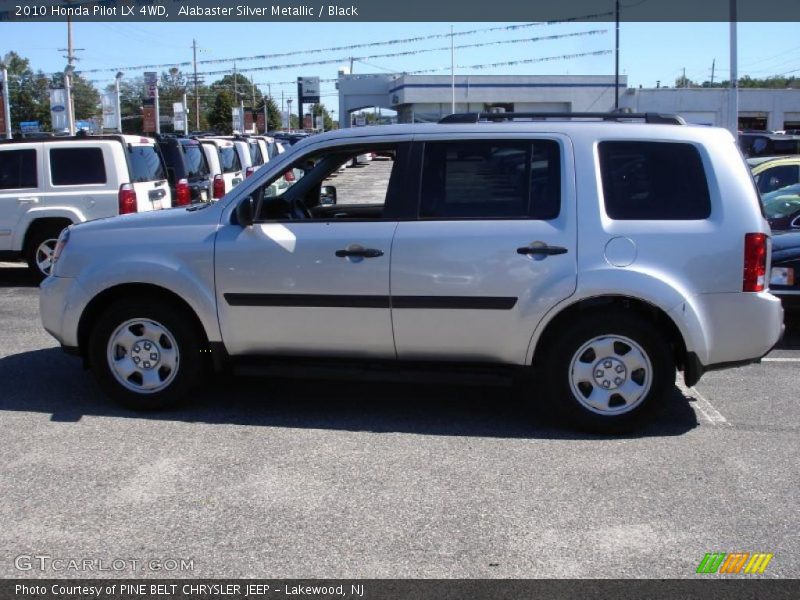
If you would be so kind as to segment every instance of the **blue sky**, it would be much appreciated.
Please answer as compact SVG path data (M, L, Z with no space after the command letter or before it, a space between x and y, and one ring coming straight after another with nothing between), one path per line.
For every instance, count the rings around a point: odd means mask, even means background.
M78 69L120 68L130 77L142 74L127 68L137 65L190 61L192 38L198 40L198 60L299 51L436 34L449 34L451 23L271 23L74 23L74 41L80 58ZM657 81L672 86L685 67L687 77L702 82L710 77L712 62L716 58L715 81L729 77L729 25L725 23L621 23L620 73L628 76L629 86L655 87ZM583 53L614 49L614 23L588 22L531 26L511 31L495 31L455 37L456 45L481 43L544 36L579 34L595 29L607 32L534 42L495 45L456 50L457 74L614 74L614 54L468 71L465 66ZM776 74L800 74L800 40L796 23L742 23L738 24L739 74L760 77ZM30 59L33 68L51 72L63 70L66 62L58 48L66 47L66 23L7 23L0 24L0 56L12 50ZM239 69L263 66L415 50L450 46L446 38L347 51L313 53L262 61L238 62ZM377 58L355 63L353 72L362 73L446 68L440 74L449 74L450 50L408 56ZM247 73L266 92L266 82L291 82L298 76L336 77L337 64ZM452 23L455 32L512 25L508 23ZM114 70L87 75L100 88L113 79ZM323 102L335 108L335 90L332 83L322 85ZM279 99L282 89L287 96L295 91L292 85L272 85L272 94ZM232 69L232 63L199 65L198 71ZM205 80L209 83L222 75L208 75Z

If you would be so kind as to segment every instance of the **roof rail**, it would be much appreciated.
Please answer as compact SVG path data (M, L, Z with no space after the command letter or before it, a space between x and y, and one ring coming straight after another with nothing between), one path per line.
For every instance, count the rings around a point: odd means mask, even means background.
M654 124L666 124L685 125L686 123L683 118L677 115L651 112L642 113L622 112L519 112L483 113L472 112L474 113L457 113L449 115L439 120L439 124L475 124L481 121L500 121L512 119L546 119L550 118L559 119L598 119L608 121L635 120L643 120L647 123Z

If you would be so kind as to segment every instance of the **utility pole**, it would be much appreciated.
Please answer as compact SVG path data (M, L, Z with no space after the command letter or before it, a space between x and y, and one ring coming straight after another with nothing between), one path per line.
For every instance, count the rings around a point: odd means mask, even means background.
M117 130L121 135L122 131L121 101L120 90L120 83L123 76L123 72L118 72L115 77L115 90L116 112L116 126Z
M715 72L715 59L712 59L712 64L710 81L711 87L713 87Z
M451 41L451 114L455 114L455 76L454 43L454 37L453 26L451 23L451 29L450 33Z
M189 133L189 125L188 120L189 116L189 112L187 104L187 96L185 88L182 97L183 121L184 129L184 133L187 137Z
M74 67L74 62L78 60L75 54L76 51L83 51L86 49L80 48L73 48L73 40L72 21L71 16L67 16L67 48L60 48L59 51L65 51L68 53L64 56L68 62L68 66Z
M615 111L619 109L619 45L620 23L620 5L619 0L616 0L615 7L615 19L616 23L615 26L615 88L614 92L615 98Z
M197 47L196 40L193 38L192 50L193 48L193 59L194 81L195 110L196 131L200 129L200 100L198 90L197 56Z
M730 0L730 79L728 127L734 138L738 138L738 84L737 61L737 9L736 0Z

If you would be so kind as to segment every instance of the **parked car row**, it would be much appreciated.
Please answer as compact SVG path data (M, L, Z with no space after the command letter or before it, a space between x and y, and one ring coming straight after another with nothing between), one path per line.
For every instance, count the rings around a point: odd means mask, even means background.
M261 167L285 151L283 145L270 136L160 136L156 139L130 135L43 137L0 142L0 260L25 260L34 274L41 278L49 274L58 235L68 225L104 217L162 209L219 199ZM289 174L277 185L288 187L301 176L302 172Z

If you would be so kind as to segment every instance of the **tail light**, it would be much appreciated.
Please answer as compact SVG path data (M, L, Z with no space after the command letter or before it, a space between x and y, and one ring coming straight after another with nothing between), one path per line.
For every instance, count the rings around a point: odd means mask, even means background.
M225 184L223 176L220 174L214 175L213 184L213 198L218 199L222 198L225 194Z
M292 169L284 173L284 179L288 182L294 182L295 180L295 176Z
M183 206L191 204L191 193L187 179L180 179L176 185L176 193L175 206Z
M761 233L746 233L745 238L744 263L743 276L743 292L759 292L765 290L766 282L767 244L768 235Z
M136 194L133 184L127 183L120 186L118 194L118 210L120 215L133 213L137 212L137 201Z
M254 174L255 172L255 168L251 166L252 167L247 167L245 173L245 177L247 178Z

